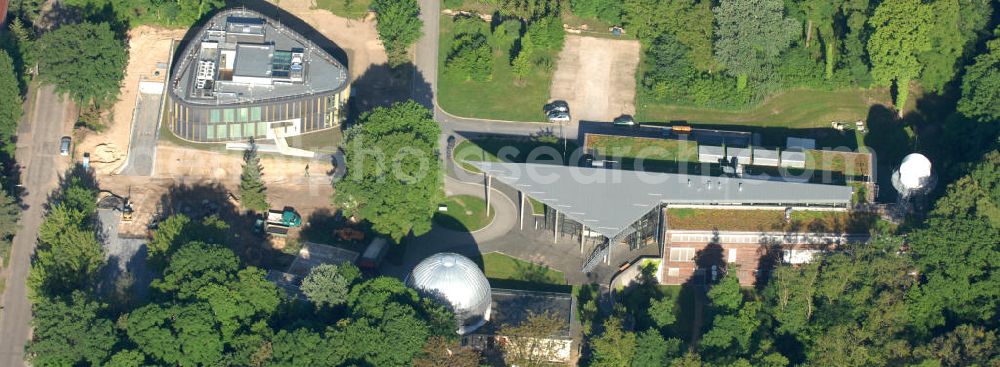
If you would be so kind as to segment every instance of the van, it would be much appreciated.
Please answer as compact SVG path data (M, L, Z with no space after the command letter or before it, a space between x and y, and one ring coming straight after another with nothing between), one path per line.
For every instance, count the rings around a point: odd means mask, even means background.
M366 248L358 261L358 266L363 270L373 271L376 270L385 256L389 248L389 244L388 240L382 237L376 237Z

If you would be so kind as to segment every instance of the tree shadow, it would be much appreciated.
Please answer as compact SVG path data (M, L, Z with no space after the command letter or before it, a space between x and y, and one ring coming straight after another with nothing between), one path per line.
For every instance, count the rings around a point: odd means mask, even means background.
M253 233L253 227L259 216L242 212L230 192L219 183L203 183L191 184L180 183L172 185L160 198L153 218L161 220L173 215L180 214L186 215L194 221L200 221L211 216L217 217L228 226L225 238L212 240L231 249L247 264L263 268L278 268L287 267L293 257L268 246L262 237Z

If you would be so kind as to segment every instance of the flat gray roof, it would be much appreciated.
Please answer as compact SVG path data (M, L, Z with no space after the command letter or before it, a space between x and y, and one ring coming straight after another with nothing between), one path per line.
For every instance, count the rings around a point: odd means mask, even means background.
M271 69L271 56L274 50L274 45L243 44L236 45L236 58L234 64L234 75L256 77L269 77Z
M615 237L644 215L662 203L674 204L711 205L768 204L775 205L849 205L853 191L851 187L843 186L741 178L718 177L598 168L524 163L468 162L500 181L553 208L568 217L609 238Z
M703 145L699 144L698 149L699 154L705 154L723 156L725 151L724 147L720 146Z
M783 151L780 156L782 161L787 162L805 162L806 156L804 152L798 151Z
M735 148L729 147L731 148L727 148L728 156L732 157L747 158L749 159L751 156L751 150L748 148Z
M753 155L754 159L771 159L775 160L779 159L779 154L777 149L773 149L753 148Z
M280 23L260 13L244 9L230 9L219 12L209 20L188 43L171 71L170 90L174 96L187 103L213 106L252 103L283 98L294 98L343 89L348 83L347 68L314 43ZM235 42L227 37L220 37L230 30L237 32L229 35L251 34L258 38L263 33L262 42L256 44L257 49L268 44L271 52L297 50L302 52L303 82L276 81L270 85L256 85L235 82L227 79L220 69L222 62L220 54L224 51L238 50L232 73L238 75L260 77L270 77L272 60L269 54L253 51L246 47L255 45L243 41ZM219 52L214 53L209 61L214 61L216 77L212 84L213 89L210 95L203 95L197 87L196 78L199 62L203 60L200 54L202 41L217 42ZM266 65L266 70L261 68Z

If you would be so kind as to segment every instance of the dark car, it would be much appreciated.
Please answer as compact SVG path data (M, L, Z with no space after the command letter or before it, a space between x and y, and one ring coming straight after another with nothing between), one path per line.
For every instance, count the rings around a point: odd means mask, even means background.
M567 102L562 100L557 100L552 102L551 101L549 111L553 111L564 112L568 113L569 111L569 107Z
M613 120L613 125L618 126L637 128L641 126L635 121L631 115L621 115Z
M553 111L547 114L547 118L549 122L556 123L569 122L571 119L570 113L566 112Z

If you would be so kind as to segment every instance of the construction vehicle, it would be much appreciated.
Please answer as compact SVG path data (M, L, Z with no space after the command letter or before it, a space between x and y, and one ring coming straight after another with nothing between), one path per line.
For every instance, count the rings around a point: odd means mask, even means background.
M275 225L279 225L287 227L297 227L301 225L301 217L291 208L287 207L283 210L269 210L266 219L269 224Z
M263 227L265 233L273 236L282 237L287 236L290 228L301 226L301 218L291 207L287 207L282 210L269 210L264 220Z

